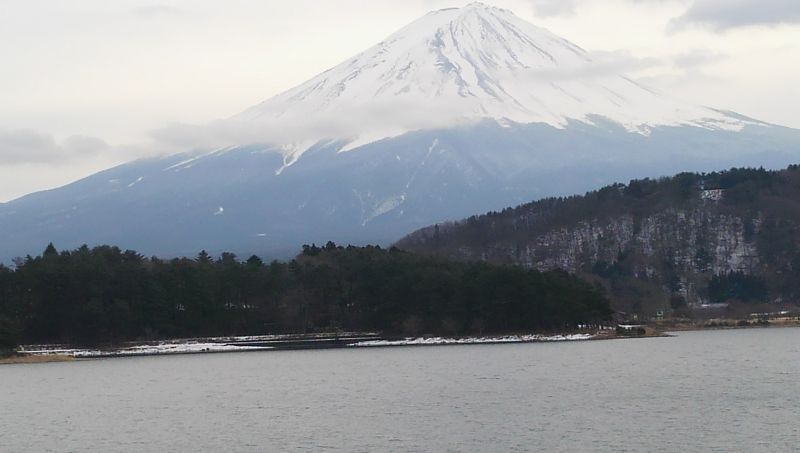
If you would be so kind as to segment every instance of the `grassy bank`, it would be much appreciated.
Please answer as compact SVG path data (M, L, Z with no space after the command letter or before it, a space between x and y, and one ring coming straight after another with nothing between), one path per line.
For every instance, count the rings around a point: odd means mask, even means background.
M656 329L664 331L684 331L707 330L730 329L759 328L772 327L800 327L800 320L793 318L783 318L764 320L752 320L731 319L719 318L721 319L697 320L663 321L652 323Z
M0 365L19 364L31 364L42 363L65 362L77 360L74 357L66 355L59 355L55 354L49 355L36 355L18 354L2 357L0 357Z

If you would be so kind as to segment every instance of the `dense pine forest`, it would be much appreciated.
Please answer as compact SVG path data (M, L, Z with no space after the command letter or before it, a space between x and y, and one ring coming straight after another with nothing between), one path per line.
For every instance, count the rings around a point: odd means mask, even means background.
M598 322L610 316L609 302L598 288L562 271L542 272L514 267L450 261L375 247L339 247L330 242L324 247L306 246L294 261L265 263L255 255L244 261L229 253L215 258L202 251L196 258L164 260L109 246L58 252L51 244L41 256L18 260L13 268L0 267L0 349L19 343L109 344L127 340L150 340L181 337L334 331L374 331L402 335L439 334L453 335L568 330L580 324Z

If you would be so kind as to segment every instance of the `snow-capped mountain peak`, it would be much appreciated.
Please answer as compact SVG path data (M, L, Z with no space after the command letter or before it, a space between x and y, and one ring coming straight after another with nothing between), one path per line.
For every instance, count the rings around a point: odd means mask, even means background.
M480 3L472 3L464 7L434 11L398 31L368 50L290 90L247 110L232 120L240 124L255 124L263 133L263 141L279 144L291 162L308 147L322 140L340 140L347 143L342 150L349 150L383 138L397 136L412 130L440 128L487 119L519 123L543 123L562 128L571 120L589 122L600 117L619 123L629 130L647 134L652 127L666 125L693 125L706 128L740 129L743 121L710 109L677 102L644 87L622 75L608 73L607 67L593 61L589 53L578 46L505 10Z

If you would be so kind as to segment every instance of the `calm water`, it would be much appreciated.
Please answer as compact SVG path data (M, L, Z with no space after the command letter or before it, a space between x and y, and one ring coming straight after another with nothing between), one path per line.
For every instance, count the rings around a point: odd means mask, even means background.
M249 353L97 360L86 362L0 366L0 452L76 451L216 452L309 451L644 451L796 451L800 442L800 328L682 333L675 338L548 344Z

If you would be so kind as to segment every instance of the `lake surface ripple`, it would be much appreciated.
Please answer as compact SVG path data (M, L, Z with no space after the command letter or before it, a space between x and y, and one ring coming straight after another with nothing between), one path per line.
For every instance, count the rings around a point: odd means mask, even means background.
M672 338L562 343L267 352L129 358L0 367L0 452L131 452L232 452L333 451L362 452L651 451L732 451L753 452L796 451L800 441L800 329L771 329L683 332Z

